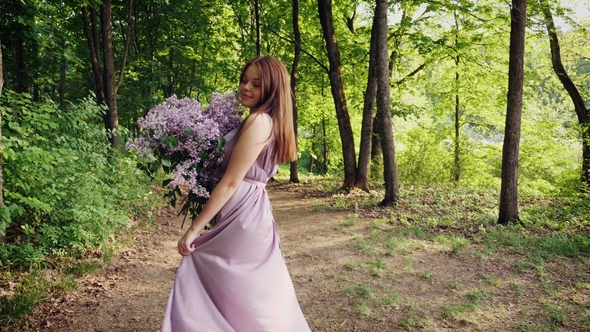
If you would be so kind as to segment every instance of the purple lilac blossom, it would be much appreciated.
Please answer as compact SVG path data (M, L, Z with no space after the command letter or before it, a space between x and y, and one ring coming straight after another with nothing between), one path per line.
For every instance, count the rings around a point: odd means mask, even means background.
M241 121L241 114L236 94L231 91L224 95L220 93L213 93L208 107L203 107L198 101L188 98L179 99L175 96L170 97L164 102L151 109L144 118L138 120L137 124L141 130L140 136L133 140L129 140L126 144L126 149L135 149L139 155L145 155L152 154L157 157L164 148L164 155L159 158L168 159L172 162L170 188L176 188L186 184L195 196L207 199L210 194L207 188L212 188L220 179L222 175L220 164L223 152L217 152L217 141L230 131L238 127ZM164 142L166 137L175 137L178 143L174 149ZM177 152L184 157L180 160L175 160L172 156ZM206 151L204 159L201 155L202 151ZM193 135L186 135L192 131ZM201 168L200 173L196 168Z

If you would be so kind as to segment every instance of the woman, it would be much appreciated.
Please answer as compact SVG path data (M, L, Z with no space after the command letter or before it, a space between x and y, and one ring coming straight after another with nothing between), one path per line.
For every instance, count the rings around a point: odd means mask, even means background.
M205 207L178 242L178 252L183 256L169 300L163 323L163 331L209 331L213 332L230 331L290 331L297 332L310 330L299 306L294 290L280 247L279 238L265 187L266 181L276 173L278 165L297 158L292 118L292 99L287 71L284 65L274 57L266 56L252 60L245 65L240 78L239 92L242 105L250 109L250 114L242 123L238 129L226 135L226 154L222 163L225 168L224 175L212 193ZM212 218L216 218L216 226L201 236L197 235Z

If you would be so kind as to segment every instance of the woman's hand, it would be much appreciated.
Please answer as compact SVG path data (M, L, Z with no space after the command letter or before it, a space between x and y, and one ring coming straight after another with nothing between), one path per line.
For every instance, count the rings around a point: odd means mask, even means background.
M191 254L195 249L194 245L192 244L199 235L200 229L196 228L190 227L186 232L180 239L178 242L178 251L182 256L186 256Z

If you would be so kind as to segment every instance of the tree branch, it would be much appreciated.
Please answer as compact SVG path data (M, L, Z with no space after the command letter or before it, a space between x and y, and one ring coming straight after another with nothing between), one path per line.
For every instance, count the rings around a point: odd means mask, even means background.
M306 50L300 45L298 45L301 49L301 51L314 60L320 67L326 71L326 73L329 73L329 68L314 56ZM267 26L263 26L264 29L269 31L274 34L281 39L289 42L295 45L298 44L293 40L288 38L281 35L277 32L275 31L271 28Z
M116 94L122 82L124 74L124 70L126 65L126 61L128 57L130 43L132 30L132 20L133 4L133 0L129 0L129 6L128 23L125 44L124 54L120 70L118 82L115 85L115 94Z
M405 81L407 79L415 75L419 72L425 67L426 63L424 63L419 66L413 71L401 79L393 83L392 85L399 85Z

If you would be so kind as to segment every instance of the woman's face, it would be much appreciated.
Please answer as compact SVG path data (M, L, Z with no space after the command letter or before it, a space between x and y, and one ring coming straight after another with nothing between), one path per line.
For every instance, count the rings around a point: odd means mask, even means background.
M246 107L251 108L255 107L259 102L261 98L261 81L259 75L259 70L257 65L250 65L245 71L241 78L238 93L239 91L241 103Z

